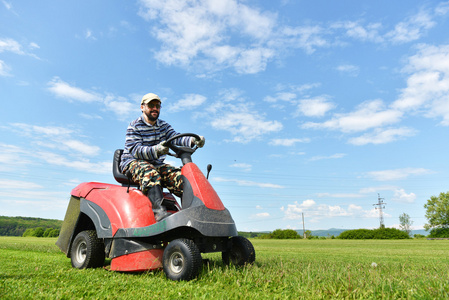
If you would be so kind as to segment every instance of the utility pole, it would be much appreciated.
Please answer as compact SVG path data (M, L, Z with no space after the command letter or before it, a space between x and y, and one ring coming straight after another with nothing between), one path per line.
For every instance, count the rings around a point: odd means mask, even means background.
M379 210L380 228L385 228L383 213L383 209L385 209L385 205L388 204L383 202L384 198L382 198L381 199L380 194L378 194L378 203L372 205L377 207L374 208L377 210Z

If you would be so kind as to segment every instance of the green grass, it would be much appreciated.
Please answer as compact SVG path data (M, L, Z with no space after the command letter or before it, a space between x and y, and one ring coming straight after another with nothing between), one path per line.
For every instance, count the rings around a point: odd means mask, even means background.
M113 272L102 269L78 270L71 267L70 261L54 244L57 239L42 238L0 237L0 299L48 298L53 299L137 299L141 298L164 299L333 299L337 298L366 299L449 299L449 240L367 240L363 241L343 240L252 240L256 250L256 264L242 268L227 267L222 265L220 254L207 254L202 257L210 259L210 264L204 266L199 278L188 282L174 282L166 279L162 271L149 272L134 274ZM373 267L371 263L376 263L378 267Z

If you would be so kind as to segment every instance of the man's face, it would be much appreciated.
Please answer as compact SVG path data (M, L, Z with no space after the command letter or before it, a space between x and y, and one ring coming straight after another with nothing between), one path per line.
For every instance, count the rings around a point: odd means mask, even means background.
M157 100L153 100L146 104L142 105L141 108L143 112L148 118L151 122L153 122L157 120L159 116L160 112L161 105L159 101Z

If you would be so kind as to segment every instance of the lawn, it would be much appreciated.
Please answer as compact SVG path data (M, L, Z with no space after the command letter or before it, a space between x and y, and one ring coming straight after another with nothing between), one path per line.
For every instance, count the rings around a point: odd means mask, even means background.
M56 238L44 238L0 237L0 299L48 298L52 299L137 299L141 298L168 299L327 299L332 298L377 299L449 299L449 240L443 240L331 240L251 240L256 250L256 261L254 265L241 268L223 266L220 254L208 254L202 256L210 260L210 264L205 264L199 278L188 282L174 282L166 279L164 273L159 271L134 274L113 272L102 269L78 270L71 267L70 260L54 245Z

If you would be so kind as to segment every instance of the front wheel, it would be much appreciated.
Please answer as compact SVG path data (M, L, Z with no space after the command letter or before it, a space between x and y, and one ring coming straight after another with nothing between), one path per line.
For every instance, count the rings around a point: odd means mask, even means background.
M255 260L255 250L252 244L249 240L241 236L231 237L232 246L226 251L222 252L222 259L225 265L232 264L236 266L242 266L246 264L252 264Z
M179 281L183 280L188 281L198 276L202 263L202 258L199 250L195 243L191 240L182 238L184 239L178 239L171 241L164 251L163 256L163 269L167 277L172 280Z
M79 232L75 238L71 248L71 262L73 267L80 269L91 268L95 268L103 266L105 258L104 245L103 241L97 238L96 231L94 230L87 230L85 231Z

